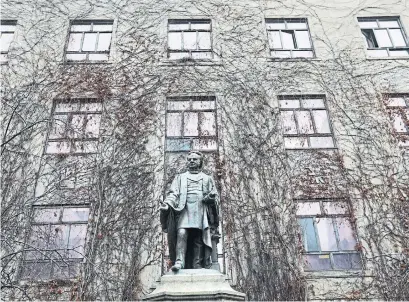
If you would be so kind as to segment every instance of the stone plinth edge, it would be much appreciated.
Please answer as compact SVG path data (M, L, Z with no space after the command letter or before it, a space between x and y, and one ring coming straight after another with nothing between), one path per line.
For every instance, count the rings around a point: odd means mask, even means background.
M219 271L210 269L189 269L187 270L181 270L176 273L172 272L162 276L156 289L142 300L147 301L209 301L245 301L245 294L238 292L231 288L225 275L221 274Z

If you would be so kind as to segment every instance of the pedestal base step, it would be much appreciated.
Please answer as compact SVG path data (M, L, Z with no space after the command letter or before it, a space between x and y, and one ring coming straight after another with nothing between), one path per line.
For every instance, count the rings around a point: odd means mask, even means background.
M225 275L221 274L219 271L210 269L183 269L175 273L171 272L161 277L159 284L155 290L142 300L149 301L217 301L245 301L245 294L236 291L231 288Z

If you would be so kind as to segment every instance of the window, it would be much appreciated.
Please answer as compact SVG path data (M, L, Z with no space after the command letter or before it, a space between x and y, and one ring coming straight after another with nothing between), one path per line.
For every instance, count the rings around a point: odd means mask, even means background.
M408 42L399 18L394 18L385 17L381 18L358 18L359 26L360 24L361 31L366 43L368 53L370 57L386 57L390 56L399 57L404 57L409 56Z
M107 61L109 57L110 48L112 35L113 21L91 21L81 20L79 21L72 21L70 29L68 42L66 52L66 61Z
M48 207L36 207L34 209L33 222L31 228L31 232L26 247L25 257L23 262L22 279L31 279L38 280L74 278L78 275L81 262L83 261L88 219L89 215L89 207L76 207L70 206Z
M409 94L396 94L387 96L386 106L392 121L395 132L397 134L399 141L399 145L409 147Z
M170 98L167 103L166 126L166 151L187 151L191 150L212 151L218 150L217 149L216 106L214 97L183 97L179 98Z
M193 59L212 59L213 57L211 37L211 20L169 20L168 25L168 58L173 59L184 59L188 58Z
M1 22L0 31L0 47L1 51L0 58L0 63L4 63L7 62L7 56L11 42L13 41L14 34L17 22L17 21L6 20L2 20Z
M314 200L312 201L299 201L297 213L298 221L300 225L302 234L302 241L304 249L303 257L305 270L337 270L360 269L362 267L360 254L356 250L357 243L353 228L349 219L347 202L343 201Z
M306 19L266 19L266 23L271 56L275 58L313 58L314 54L307 21Z
M55 102L53 115L46 148L46 153L51 154L66 154L73 153L77 154L86 153L96 153L97 147L102 109L102 103L95 99L73 99L71 100L59 100Z
M327 108L326 107L324 98L321 96L307 96L303 97L295 96L279 96L280 111L281 119L284 135L284 140L285 148L290 149L324 148L334 148L335 146L333 137Z

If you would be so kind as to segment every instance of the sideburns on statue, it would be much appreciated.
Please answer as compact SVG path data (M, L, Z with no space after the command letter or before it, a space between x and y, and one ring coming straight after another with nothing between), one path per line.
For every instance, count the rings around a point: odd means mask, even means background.
M214 180L211 176L201 172L203 164L203 154L196 151L190 151L187 157L187 162L188 172L177 174L174 179L164 201L160 207L160 218L163 231L168 235L169 254L173 265L172 270L176 272L181 269L218 268L217 257L217 244L220 237L218 233L219 217L219 197Z

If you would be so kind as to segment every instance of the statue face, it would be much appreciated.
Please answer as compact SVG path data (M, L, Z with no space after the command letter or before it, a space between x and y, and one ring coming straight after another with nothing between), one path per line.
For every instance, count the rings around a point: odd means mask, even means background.
M200 168L201 162L201 156L197 154L193 153L192 153L188 155L187 160L188 169L191 170L197 170Z

